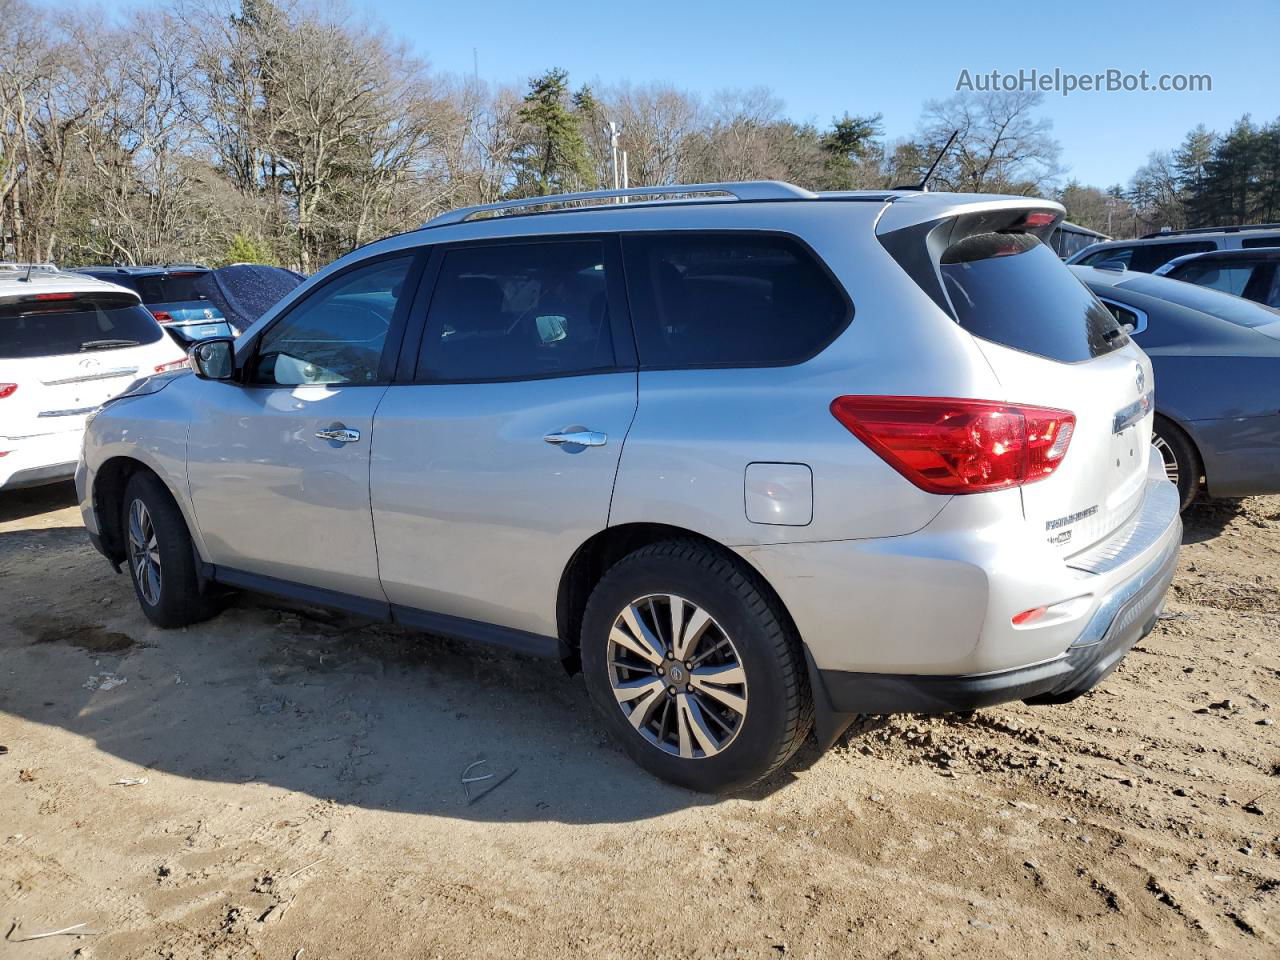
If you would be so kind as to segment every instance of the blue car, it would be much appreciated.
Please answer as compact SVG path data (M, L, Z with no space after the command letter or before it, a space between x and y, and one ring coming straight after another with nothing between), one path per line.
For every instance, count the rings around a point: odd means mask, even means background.
M215 337L233 337L238 334L221 310L204 292L201 281L212 272L208 267L186 264L155 266L94 266L79 268L78 272L131 289L139 295L143 304L178 343L185 347L195 342Z
M1162 456L1169 479L1177 484L1184 510L1202 491L1210 497L1232 498L1280 493L1280 310L1206 287L1143 272L1072 266L1071 271L1092 290L1151 359L1155 380L1155 417L1152 442Z

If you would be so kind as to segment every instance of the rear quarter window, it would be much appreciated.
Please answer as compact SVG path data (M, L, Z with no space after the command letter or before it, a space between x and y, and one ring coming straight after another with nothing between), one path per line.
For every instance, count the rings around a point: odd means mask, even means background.
M940 263L944 285L958 323L971 334L1013 349L1061 362L1076 363L1105 354L1129 342L1110 312L1059 260L1051 249L1029 234L986 233L969 237L949 247Z
M827 346L846 328L852 316L852 304L834 277L809 249L792 237L765 234L683 233L675 234L634 234L623 237L627 283L641 367L651 368L741 367L795 364L811 358Z

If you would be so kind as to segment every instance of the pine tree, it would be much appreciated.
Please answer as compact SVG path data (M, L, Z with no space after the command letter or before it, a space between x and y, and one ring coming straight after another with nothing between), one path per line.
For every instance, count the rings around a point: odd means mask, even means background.
M1211 205L1206 196L1206 167L1213 155L1217 137L1201 124L1188 133L1182 144L1173 152L1173 161L1185 208L1187 223L1192 226L1202 226L1209 225L1212 215Z
M531 80L518 118L525 127L525 139L514 155L515 181L511 194L517 197L538 196L571 191L591 182L591 167L582 131L580 115L571 108L568 93L568 73L562 69L554 68Z
M879 146L875 139L881 135L882 115L852 116L846 112L841 118L834 121L832 129L821 136L820 146L824 156L826 187L830 189L852 189L859 186L857 173L859 165L875 156Z

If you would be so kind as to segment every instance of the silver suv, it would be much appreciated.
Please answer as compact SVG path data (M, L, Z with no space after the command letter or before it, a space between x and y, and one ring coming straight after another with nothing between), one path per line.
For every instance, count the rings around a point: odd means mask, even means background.
M1104 308L1042 242L1063 215L1058 204L1021 198L905 192L813 194L784 183L737 183L562 196L453 211L414 231L361 248L311 278L236 340L211 340L192 349L195 373L150 378L93 420L77 477L86 526L101 552L129 569L145 615L167 628L213 616L227 587L259 591L560 660L581 673L605 724L627 753L657 776L701 791L741 788L779 767L812 729L825 748L857 713L964 711L1008 700L1066 701L1093 687L1152 625L1171 577L1181 536L1177 495L1152 447L1152 366Z

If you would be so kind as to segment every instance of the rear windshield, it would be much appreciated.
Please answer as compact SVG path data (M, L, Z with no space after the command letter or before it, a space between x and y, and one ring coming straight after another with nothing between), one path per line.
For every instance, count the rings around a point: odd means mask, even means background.
M131 286L138 292L144 303L151 304L206 300L206 295L197 288L196 282L203 276L203 271L150 276L133 276Z
M1141 275L1124 281L1116 286L1208 314L1241 326L1252 328L1280 321L1280 312L1267 306L1209 288L1165 277Z
M122 294L47 301L27 300L0 304L0 358L12 359L94 352L100 350L119 349L158 342L165 334L152 315L134 300Z
M975 336L1028 353L1067 363L1081 362L1108 353L1129 341L1109 311L1056 257L1052 251L1032 235L987 233L969 237L949 247L940 261L944 284L960 325Z

